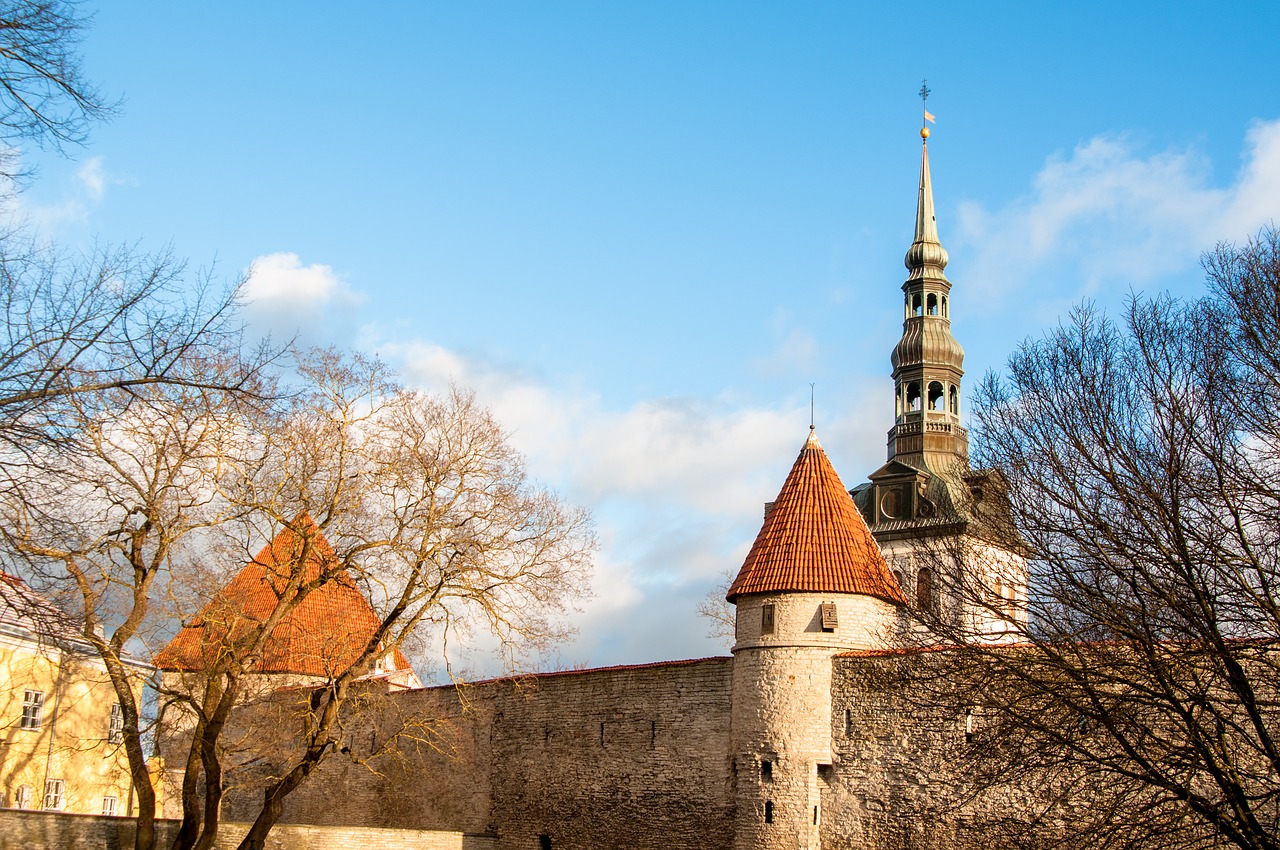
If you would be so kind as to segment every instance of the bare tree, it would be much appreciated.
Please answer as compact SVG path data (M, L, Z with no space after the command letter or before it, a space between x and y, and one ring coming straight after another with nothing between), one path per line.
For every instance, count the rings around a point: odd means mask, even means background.
M82 145L92 122L110 117L116 109L85 76L77 50L88 18L77 0L8 0L0 4L0 144L0 176L12 180L23 176L15 145L28 141L63 152L66 145Z
M168 254L146 255L128 247L101 250L73 261L28 240L0 240L0 307L4 321L4 335L0 337L0 442L16 452L66 435L61 417L79 417L77 396L103 395L112 390L135 392L148 385L180 384L199 389L249 389L274 354L262 348L255 357L241 357L244 342L238 316L239 282L219 291L205 278L193 281L185 275L185 265ZM207 370L189 368L194 362L217 367ZM118 404L129 400L116 394L107 403Z
M264 449L247 464L223 469L220 494L260 530L255 539L276 541L250 568L263 572L249 613L246 598L231 587L189 621L160 663L184 676L168 678L167 697L181 702L193 718L183 785L184 821L178 847L213 847L226 780L224 738L246 700L262 704L261 690L286 685L306 696L290 728L303 730L281 751L264 789L262 809L240 847L258 849L281 816L285 799L335 752L351 753L346 737L347 706L377 665L423 631L446 643L476 628L495 636L513 665L521 651L546 649L568 633L561 615L585 590L594 537L585 511L564 507L555 495L528 481L523 462L498 425L470 394L455 389L441 398L403 389L380 362L321 350L302 357L297 370L304 384L277 421L259 421L253 435ZM331 639L328 649L316 654L321 667L271 666L291 614L319 594L359 590L372 617Z
M1225 244L1205 258L1211 294L1196 302L1133 296L1120 323L1087 305L1042 339L1025 342L1011 357L1004 375L988 375L973 404L976 463L1000 471L1008 487L1013 521L1031 553L1028 620L1005 617L1014 645L979 640L946 619L921 615L928 641L956 647L914 666L919 693L965 717L973 729L968 768L986 788L1033 787L1043 809L1002 824L1017 846L1277 848L1280 815L1280 422L1280 238L1270 227L1241 249ZM953 589L969 604L997 615L1005 601L977 580Z
M4 462L5 486L0 492L0 527L7 551L53 593L105 665L123 714L123 739L139 809L136 845L140 850L153 846L155 801L145 753L143 711L128 664L128 653L155 646L165 627L164 609L155 607L178 584L191 581L192 554L187 545L194 532L227 521L229 508L216 499L216 473L230 458L238 425L248 404L263 396L261 383L250 393L244 379L245 369L233 352L214 351L212 357L196 357L192 348L165 370L167 381L131 383L69 394L41 408L40 428L57 427L57 441L13 442Z
M735 611L726 598L727 593L735 575L729 568L720 572L718 581L697 604L696 613L707 620L707 636L716 640L726 647L731 647L735 639L736 631Z

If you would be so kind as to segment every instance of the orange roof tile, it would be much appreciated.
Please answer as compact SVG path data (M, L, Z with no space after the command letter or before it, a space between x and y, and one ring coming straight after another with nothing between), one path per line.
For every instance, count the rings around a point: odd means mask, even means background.
M308 537L313 545L304 568L304 580L314 580L324 568L333 569L336 555L310 516L304 515L295 522L296 531L286 527L223 589L157 655L154 662L158 669L196 671L211 665L239 639L271 615ZM273 629L254 672L330 676L342 672L360 657L381 620L345 570L313 590ZM407 670L411 666L398 648L393 655L396 670Z
M867 594L905 605L905 600L874 538L815 436L812 430L726 597L731 602L742 594L787 591Z

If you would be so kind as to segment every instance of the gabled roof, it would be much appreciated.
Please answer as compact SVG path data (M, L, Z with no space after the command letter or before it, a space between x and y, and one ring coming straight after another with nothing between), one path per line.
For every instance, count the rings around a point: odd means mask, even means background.
M336 555L310 516L304 515L283 530L166 645L156 657L155 664L162 670L196 671L209 666L253 628L270 617L308 541L312 547L303 568L306 582L336 568ZM328 677L342 672L360 657L381 620L345 570L339 570L334 577L315 588L273 629L254 672L295 674ZM397 648L392 655L396 671L411 669L406 657Z
M868 476L871 481L875 481L883 479L913 476L917 478L928 478L932 473L918 467L895 458L890 460Z
M15 575L0 571L0 634L45 649L55 649L82 657L97 658L97 648L81 633L82 621L65 613ZM136 659L129 652L120 652L120 659L126 666L151 670L150 666Z
M785 591L867 594L898 603L906 602L861 515L812 431L771 508L747 557L726 598L732 602L741 594Z
M0 571L0 632L39 643L62 647L87 645L72 619L31 588L18 576Z

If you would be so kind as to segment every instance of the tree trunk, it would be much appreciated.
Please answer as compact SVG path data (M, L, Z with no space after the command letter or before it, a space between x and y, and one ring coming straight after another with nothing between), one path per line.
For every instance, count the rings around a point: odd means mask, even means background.
M203 722L199 722L193 735L193 739L189 747L182 788L182 821L173 845L173 850L193 850L201 828L200 796L198 790L198 785L200 772L199 741L203 734Z
M223 703L230 704L234 700L227 700L224 692L224 699L220 701L219 710L205 728L205 733L200 742L200 758L205 776L204 813L204 825L193 850L214 850L216 843L220 819L220 807L223 794L222 766L217 749L218 739L225 725L225 712L221 710Z
M247 834L236 850L265 850L267 837L270 831L279 820L283 813L285 799L291 792L301 785L322 759L326 748L309 748L301 763L265 791L262 809Z

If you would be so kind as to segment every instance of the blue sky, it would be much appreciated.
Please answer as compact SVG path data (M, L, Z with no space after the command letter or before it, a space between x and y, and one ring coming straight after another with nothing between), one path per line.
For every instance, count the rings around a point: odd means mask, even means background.
M1084 297L1116 309L1130 290L1200 293L1199 253L1220 240L1240 240L1280 217L1280 102L1275 93L1280 4L944 3L573 2L328 4L324 3L113 3L100 8L83 44L87 71L124 109L68 161L31 152L41 174L15 210L67 246L124 241L173 250L225 279L255 267L248 315L256 329L377 351L419 385L470 384L510 429L537 477L595 510L602 541L595 586L558 663L604 665L719 653L693 608L725 570L736 570L807 432L810 382L816 384L818 434L848 487L880 465L893 407L887 355L901 332L899 301L919 173L920 78L928 77L936 122L930 148L941 237L951 256L953 330L966 349L967 386Z

